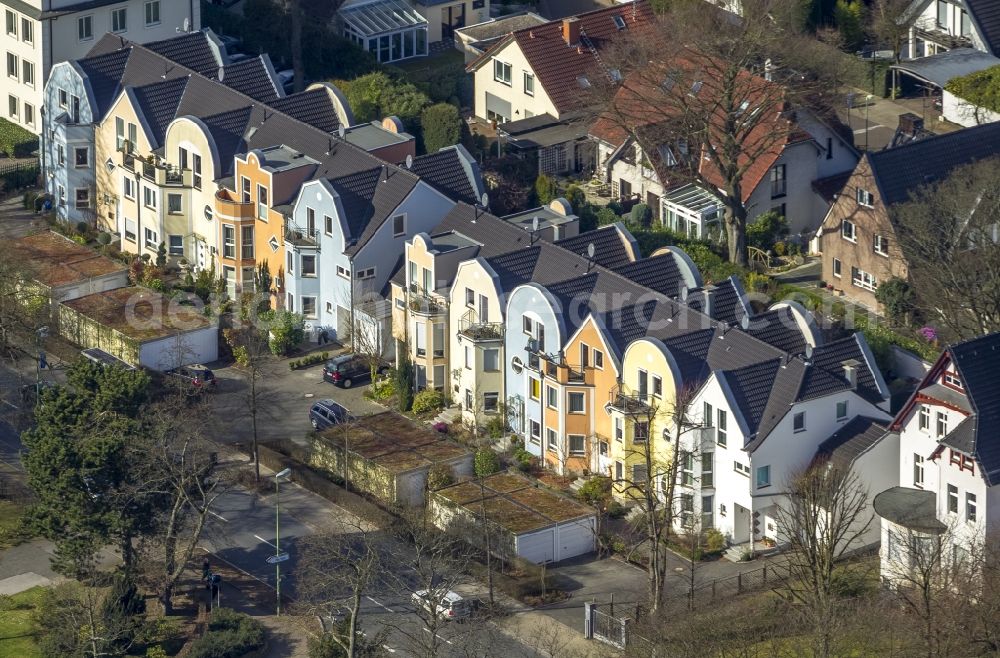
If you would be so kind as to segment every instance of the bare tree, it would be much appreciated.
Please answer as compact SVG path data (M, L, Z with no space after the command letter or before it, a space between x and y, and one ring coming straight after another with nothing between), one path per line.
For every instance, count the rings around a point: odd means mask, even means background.
M892 50L894 59L897 63L901 60L903 43L908 39L909 31L917 15L917 12L907 12L913 4L912 0L873 0L869 9L868 31L870 36L875 43L876 47L886 46Z
M645 393L633 391L620 383L613 394L612 405L618 408L626 418L632 440L626 443L624 462L632 467L616 485L619 492L636 502L641 511L642 540L636 548L645 550L647 554L648 603L652 611L658 610L663 601L665 590L667 541L675 524L675 505L677 500L678 461L684 437L702 426L688 415L688 406L693 394L687 390L679 391L675 399L661 401ZM662 436L658 437L653 431L662 429Z
M366 527L360 521L346 526L342 532L311 535L303 539L299 547L300 559L295 569L298 577L298 606L301 610L335 620L342 612L345 616L343 628L333 627L327 633L341 648L347 658L372 655L382 644L382 636L364 640L359 632L362 613L361 601L381 580L383 572L388 567L383 562L379 546L379 533L373 528Z
M51 300L46 290L33 279L37 267L23 254L8 248L0 260L0 358L16 358L17 344L26 337L33 341L37 330L48 322L51 304L58 300Z
M1000 176L997 158L991 158L955 169L947 178L921 188L910 202L889 209L919 308L925 318L947 327L956 338L968 338L1000 330L1000 287L994 284L1000 277L1000 231L996 219L1000 213Z
M146 439L134 448L134 468L146 474L144 486L163 501L154 532L144 538L148 554L147 577L154 585L165 614L171 614L173 590L186 569L199 542L212 506L227 489L231 478L217 468L216 445L192 427L202 426L209 414L207 405L203 400L194 405L167 401L146 411Z
M780 150L800 128L794 112L809 109L835 121L825 97L834 88L825 71L816 66L823 59L812 55L820 44L800 30L801 21L792 15L795 3L784 0L742 0L742 19L703 2L673 2L651 29L638 32L602 58L607 73L603 80L590 79L592 104L603 112L599 121L636 144L665 187L691 181L716 193L723 206L730 262L747 265L746 227L750 210L749 197L757 182L749 171L760 161Z
M251 460L254 465L254 481L256 486L260 487L259 436L258 419L265 407L269 392L263 370L270 356L267 332L251 324L234 332L234 353L237 363L243 371L246 388L241 397L250 419L251 439Z
M834 588L835 564L848 554L862 547L863 538L873 522L867 491L856 475L849 471L840 469L829 462L817 464L791 479L787 486L787 503L778 505L776 516L777 532L788 542L787 567L789 572L783 592L787 599L798 607L811 622L815 633L814 656L832 656L838 603Z

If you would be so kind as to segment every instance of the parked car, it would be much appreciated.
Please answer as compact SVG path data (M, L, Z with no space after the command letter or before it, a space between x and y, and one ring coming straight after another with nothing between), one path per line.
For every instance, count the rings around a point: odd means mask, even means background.
M369 363L365 358L352 354L344 354L328 360L323 368L323 379L343 388L351 388L355 382L370 379L371 373ZM388 365L380 364L377 370L378 374L385 374L389 369Z
M214 389L217 385L217 381L212 370L201 364L192 364L166 371L165 374L170 377L189 383L193 390L197 392Z
M449 591L442 595L438 592L431 592L427 590L418 590L412 594L411 599L415 605L445 620L464 620L471 616L473 609L472 601L464 598L453 591ZM435 603L434 599L440 594L440 599Z
M315 402L311 407L309 413L310 421L314 429L319 430L354 420L348 409L331 399L325 399Z

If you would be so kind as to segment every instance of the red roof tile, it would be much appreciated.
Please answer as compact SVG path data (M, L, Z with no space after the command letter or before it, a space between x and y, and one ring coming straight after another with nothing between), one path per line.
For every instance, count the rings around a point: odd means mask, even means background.
M468 67L470 71L478 68L513 41L519 46L542 87L558 111L563 113L580 106L583 95L579 77L584 76L603 76L607 73L600 70L600 63L590 49L588 43L599 53L620 38L635 38L635 31L649 29L656 20L647 0L631 2L580 14L576 18L582 34L581 43L569 46L563 38L563 19L516 31L499 42ZM621 17L625 27L620 29L616 23L616 17Z

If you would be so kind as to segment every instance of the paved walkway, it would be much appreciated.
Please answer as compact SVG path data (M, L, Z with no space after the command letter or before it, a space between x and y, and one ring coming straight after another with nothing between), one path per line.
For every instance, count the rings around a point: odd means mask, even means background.
M45 229L47 225L43 217L23 208L23 202L22 195L15 195L0 202L0 238L4 239L17 238Z

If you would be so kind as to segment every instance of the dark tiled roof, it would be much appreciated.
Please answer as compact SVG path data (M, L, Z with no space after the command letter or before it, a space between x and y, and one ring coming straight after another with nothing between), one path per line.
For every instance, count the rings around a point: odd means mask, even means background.
M91 108L93 113L95 122L102 120L116 94L131 52L130 48L123 50L115 50L76 61L88 78L95 98L96 107Z
M139 109L148 123L157 147L162 146L167 126L175 117L177 109L188 85L190 78L182 77L155 83L139 87L132 87Z
M622 264L611 268L623 276L641 285L649 288L669 297L677 297L683 282L683 275L673 256L667 253L656 256Z
M792 354L800 354L804 352L807 344L804 336L790 308L785 306L762 313L753 317L748 326L748 333L767 343Z
M254 99L274 106L274 102L280 98L279 87L271 74L272 69L266 54L252 58L248 58L238 62L225 65L223 72L223 83L227 86L240 92Z
M567 45L562 36L562 21L558 20L514 32L469 67L475 68L489 62L496 51L512 40L517 43L546 94L560 113L576 108L584 98L583 88L578 80L581 76L604 76L601 65L586 43ZM582 31L598 52L611 48L619 38L635 38L635 32L650 28L654 20L653 13L648 2L639 0L580 14L576 17ZM617 16L624 19L626 27L620 31L613 19Z
M965 0L965 5L978 27L987 47L993 55L1000 56L1000 4L995 0Z
M270 106L303 122L331 134L337 132L340 126L340 121L330 94L323 88L316 88L271 101Z
M736 278L734 275L711 288L712 302L711 315L713 319L730 324L738 324L743 317L752 314L745 301L745 295L741 285ZM692 293L688 299L688 305L702 311L705 307L705 297L708 292L704 289Z
M809 399L826 395L842 390L849 384L845 376L843 362L852 360L858 362L857 379L857 391L865 398L873 402L878 402L884 399L884 384L872 370L873 364L869 363L868 355L862 350L857 334L815 348L799 395L800 399Z
M751 434L756 433L773 389L773 383L781 364L781 358L748 365L742 368L720 373L720 378L725 380L733 394L737 406L741 411Z
M201 30L163 40L145 44L146 48L168 59L197 72L214 77L219 67L223 65L219 55L210 43L208 35Z
M351 237L361 246L365 243L394 209L398 207L416 184L417 179L392 168L387 169L383 165L328 180L339 196L347 219ZM349 247L347 251L352 252L353 248Z
M433 186L449 197L473 205L479 203L484 189L477 163L462 146L450 146L414 159L412 171Z
M962 425L973 422L969 429L974 447L972 453L979 463L988 484L992 485L1000 482L1000 377L1000 333L995 333L953 345L948 350L975 412Z
M593 244L595 248L595 262L606 268L613 269L625 266L633 262L633 256L626 242L627 238L617 225L613 224L581 233L575 236L558 240L556 244L579 255L587 257L589 245Z
M952 170L959 166L1000 154L1000 123L989 123L914 141L898 147L867 154L884 204L891 205L908 201L918 187L945 179Z
M874 418L863 416L857 416L840 428L819 446L816 457L816 462L830 462L843 473L850 470L855 460L884 437L887 431L887 424Z
M246 132L252 111L252 107L248 106L202 118L213 138L219 152L222 176L232 175L234 166L234 156L243 150L244 143L243 136Z

